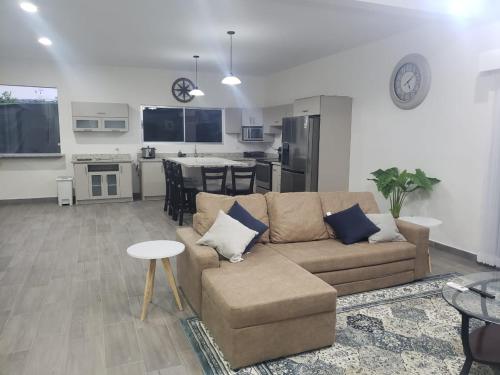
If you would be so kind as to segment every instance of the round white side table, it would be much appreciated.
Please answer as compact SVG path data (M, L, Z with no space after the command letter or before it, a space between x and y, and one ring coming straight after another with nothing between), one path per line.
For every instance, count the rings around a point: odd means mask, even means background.
M442 224L442 221L438 219L430 217L416 216L405 216L403 217L399 217L399 219L405 221L426 227L430 229L434 227L436 227ZM432 272L430 257L430 253L428 257L429 271Z
M398 218L402 220L429 228L436 227L442 224L442 221L431 217L413 216L406 216Z
M152 300L156 263L157 258L161 260L166 274L167 280L175 298L179 310L183 310L169 258L169 257L173 257L183 252L185 248L184 244L176 241L159 240L157 241L148 241L135 244L127 248L127 252L131 257L148 260L150 261L146 279L146 283L144 293L144 297L141 316L141 320L145 319L147 312L148 305Z

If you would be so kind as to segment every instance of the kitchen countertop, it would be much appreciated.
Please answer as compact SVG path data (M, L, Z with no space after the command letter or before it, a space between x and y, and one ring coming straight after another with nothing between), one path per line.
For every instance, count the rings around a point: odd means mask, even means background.
M87 164L92 163L90 164L103 163L130 163L132 162L131 158L129 154L73 154L71 163L76 164ZM77 160L79 159L91 159L89 160Z
M246 166L246 164L244 163L229 159L217 157L169 157L168 160L181 164L182 166L194 168L203 166L210 167L237 166Z
M242 153L199 153L198 156L199 158L204 157L216 157L230 160L241 161L254 161L258 158L253 158L243 157ZM160 162L164 159L176 158L178 157L176 153L156 153L156 157L153 159L147 159L140 157L140 154L138 154L138 160L140 163L145 162ZM186 153L186 157L194 157L194 154L190 153ZM269 154L265 157L271 157L269 158L277 157L277 155Z

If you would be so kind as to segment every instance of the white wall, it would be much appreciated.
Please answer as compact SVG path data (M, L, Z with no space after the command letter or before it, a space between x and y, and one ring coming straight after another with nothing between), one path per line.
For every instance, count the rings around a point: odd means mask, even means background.
M489 138L492 124L493 91L499 84L494 75L478 75L478 60L480 52L500 48L500 22L482 26L439 25L402 34L262 78L243 77L243 85L236 89L219 85L220 75L202 74L200 85L207 94L203 99L195 99L192 105L220 107L284 104L298 98L322 94L331 95L347 95L354 98L353 109L350 181L350 190L370 190L374 192L382 209L387 209L387 204L367 178L372 170L394 166L411 169L421 168L429 174L442 180L429 197L414 197L401 214L428 215L442 219L445 223L430 234L433 240L475 253L480 242L481 232L483 182L488 171ZM67 156L62 160L0 160L0 199L27 198L55 196L55 176L72 173L69 159L72 153L114 152L116 147L121 152L135 154L140 147L139 108L140 104L159 105L177 105L170 93L170 85L174 78L188 73L133 68L46 66L33 62L0 61L0 83L57 86L60 91L60 108L62 152ZM388 87L392 69L401 57L414 51L427 57L432 69L432 85L427 99L416 109L405 111L396 108L390 99ZM71 129L70 101L127 102L131 107L131 131L122 135L74 134ZM231 137L226 136L224 145L201 145L199 151L241 151L244 146ZM159 145L159 152L192 151L193 145Z
M478 58L481 51L500 48L500 23L477 27L466 27L462 25L439 25L402 34L284 71L268 77L266 89L268 104L287 102L297 98L321 94L350 96L354 98L353 107L350 174L350 191L374 191L382 210L388 209L387 203L368 179L373 170L395 166L410 169L421 168L430 175L442 180L429 197L419 197L408 204L401 214L434 216L443 220L445 224L432 231L431 238L436 241L475 253L480 242L483 181L488 171L489 136L492 124L492 76L478 76ZM389 93L389 81L392 70L398 60L408 53L420 53L427 57L432 70L432 84L428 97L418 108L408 111L399 110L392 102Z
M62 159L0 159L0 199L14 199L48 197L56 196L55 177L63 175L72 175L71 155L77 153L126 153L135 156L141 147L140 105L151 105L182 106L173 97L170 90L172 82L180 76L193 77L193 72L178 72L165 70L95 66L44 65L34 61L7 61L0 58L0 84L44 86L58 87L59 99L61 150L66 156ZM76 133L72 132L71 101L83 101L128 103L130 107L130 131L122 134L114 133ZM210 107L251 106L262 106L263 78L242 77L243 84L238 87L228 87L220 83L221 75L200 73L199 84L207 96L194 99L188 106ZM266 149L263 145L246 145L238 142L235 135L224 135L224 144L198 144L198 152L241 152L248 149ZM158 152L194 152L194 144L164 143L155 145ZM134 181L134 191L138 193L138 180L136 175Z

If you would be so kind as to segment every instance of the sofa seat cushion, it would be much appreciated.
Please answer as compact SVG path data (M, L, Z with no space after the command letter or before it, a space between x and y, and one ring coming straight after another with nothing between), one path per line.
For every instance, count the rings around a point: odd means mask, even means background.
M220 209L226 214L236 201L255 218L269 227L269 220L267 212L267 205L266 200L262 194L243 195L234 197L230 197L223 195L201 192L196 195L196 204L197 212L193 217L193 227L200 235L204 235L213 224ZM269 230L266 230L258 240L260 242L269 242Z
M319 273L356 268L388 263L415 258L416 254L416 246L408 242L395 242L370 244L367 242L361 242L350 245L344 245L340 241L331 239L321 241L283 244L269 244L270 247L295 263L312 273Z
M314 241L329 238L327 227L323 219L323 213L320 199L317 192L304 192L284 193L270 192L265 195L267 203L270 222L270 236L271 242L278 243L283 243L303 241Z
M271 249L267 245L256 244L252 252L244 255L245 261L234 264L222 260L219 269L207 269L202 273L203 299L208 298L212 304L218 307L222 319L226 320L231 328L238 328L249 327L327 312L335 311L336 297L336 290L331 286Z

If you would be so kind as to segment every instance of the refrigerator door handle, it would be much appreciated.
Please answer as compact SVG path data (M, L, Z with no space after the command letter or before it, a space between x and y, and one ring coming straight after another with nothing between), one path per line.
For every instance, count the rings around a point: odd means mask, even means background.
M282 167L281 170L287 172L289 172L297 174L304 174L304 172L302 171L295 170L287 168Z
M287 142L283 142L282 145L282 165L288 165L289 163L289 143Z

